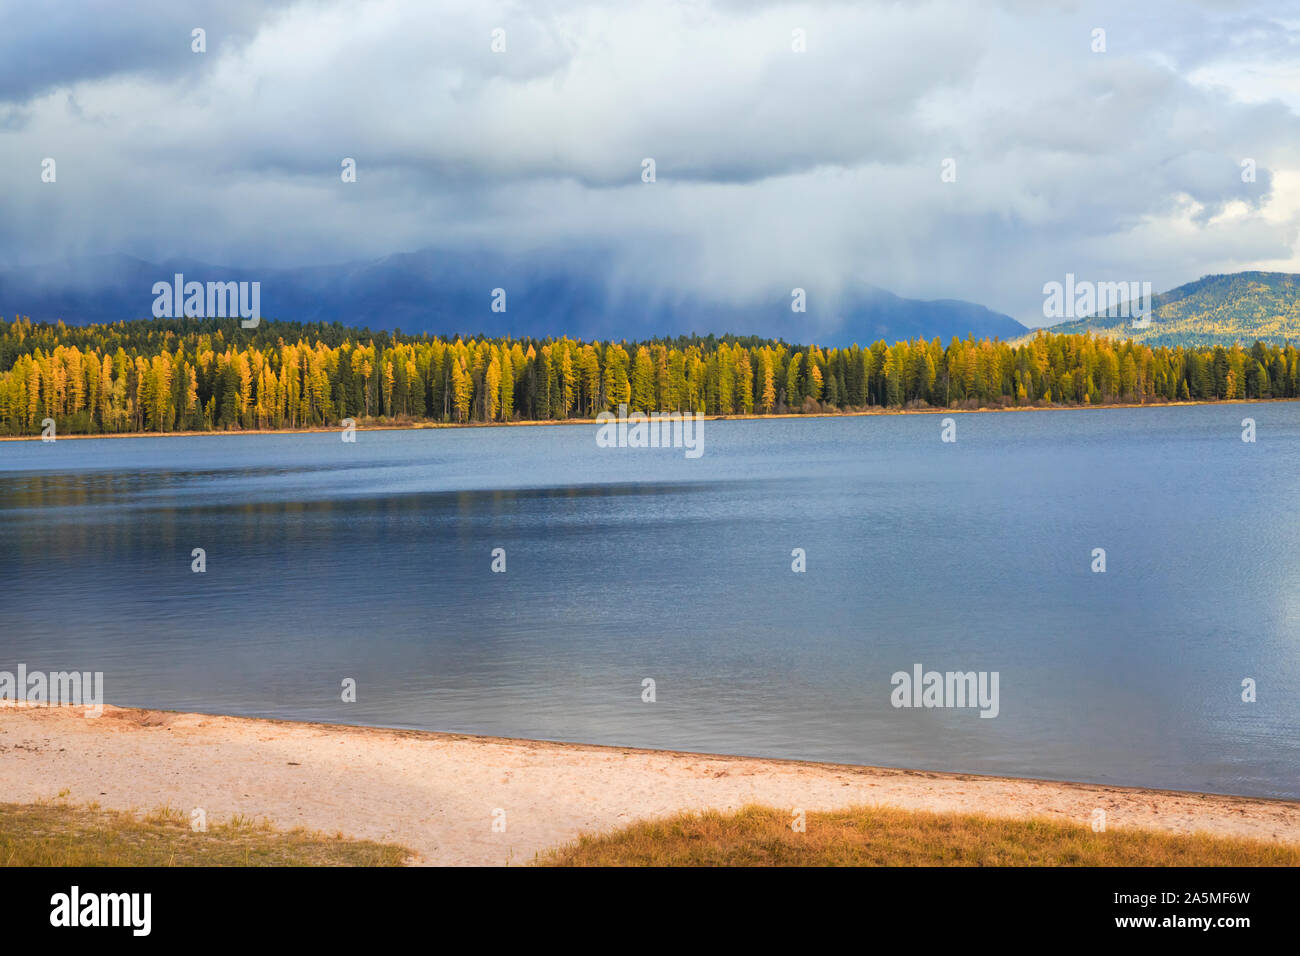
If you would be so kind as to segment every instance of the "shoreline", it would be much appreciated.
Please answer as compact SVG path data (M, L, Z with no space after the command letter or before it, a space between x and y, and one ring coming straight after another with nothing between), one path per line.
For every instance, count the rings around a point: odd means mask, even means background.
M608 832L634 821L705 809L734 810L751 803L816 811L866 805L1091 824L1095 810L1104 810L1108 829L1139 827L1177 833L1200 832L1300 844L1300 801L1069 782L510 738L105 706L101 718L85 718L81 708L6 704L0 707L0 749L8 772L0 777L0 802L25 803L59 799L139 812L167 805L187 813L201 806L210 820L241 814L288 828L295 826L409 845L425 864L520 864L583 833ZM494 814L505 812L506 832L493 831Z
M1135 409L1201 406L1228 406L1300 402L1300 398L1243 399L1137 403L1116 403L1099 405L1003 406L983 406L971 409L937 407L917 408L893 408L875 407L851 411L834 412L709 415L700 415L703 421L750 421L920 415L1071 411L1098 411L1110 409ZM131 432L56 435L56 441L97 439L158 438L276 435L297 435L341 432L339 426L315 426L308 428L216 430L207 431ZM572 418L556 420L523 420L507 422L440 422L432 420L356 425L357 432L526 427L600 425L595 418ZM0 442L42 441L42 436L38 435L0 435Z

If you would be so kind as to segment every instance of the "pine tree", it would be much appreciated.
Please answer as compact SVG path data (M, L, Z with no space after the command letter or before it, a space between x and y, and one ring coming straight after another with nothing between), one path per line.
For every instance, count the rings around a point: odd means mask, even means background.
M644 346L636 351L632 369L631 386L631 410L646 412L654 411L654 370L649 351Z

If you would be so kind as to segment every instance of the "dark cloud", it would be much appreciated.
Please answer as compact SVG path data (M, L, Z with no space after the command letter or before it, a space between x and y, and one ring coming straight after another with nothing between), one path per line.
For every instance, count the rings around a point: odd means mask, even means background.
M1031 322L1040 308L1042 283L1065 275L1149 280L1161 288L1231 267L1296 268L1300 204L1300 76L1295 55L1300 13L1275 3L1017 4L975 8L965 3L527 3L431 4L414 0L340 1L298 4L217 3L179 10L174 3L14 5L0 12L0 162L7 184L0 211L0 263L119 253L260 267L330 264L431 247L461 252L483 249L553 265L557 250L585 250L574 270L596 263L604 282L635 295L766 302L794 285L817 289L822 302L869 283L917 298L967 298ZM190 53L190 29L206 27L209 53ZM356 159L358 182L340 183L340 161ZM42 159L57 160L57 184L40 181ZM1106 29L1107 52L1091 52L1092 29ZM655 159L657 182L642 183L642 159ZM493 30L504 29L506 52L492 52ZM1255 182L1241 181L1243 159L1257 165ZM956 162L956 182L941 181L944 160ZM793 50L794 30L806 39L806 53Z
M28 4L10 3L0 6L0 102L22 103L35 96L83 82L126 74L146 76L158 79L191 75L198 60L190 45L194 28L205 29L208 54L219 53L252 38L261 23L288 4L283 0L212 0L208 2L181 4L167 0L132 0L131 4L105 0L87 0L81 3Z

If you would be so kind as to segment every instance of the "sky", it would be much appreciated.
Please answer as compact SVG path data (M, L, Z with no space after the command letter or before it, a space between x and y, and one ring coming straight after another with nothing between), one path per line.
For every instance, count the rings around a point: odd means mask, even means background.
M1091 4L1028 0L893 3L649 2L354 0L267 3L249 0L22 3L0 0L0 265L7 268L109 253L257 268L346 263L426 248L546 259L620 289L744 304L800 287L829 300L866 283L912 298L963 298L1042 326L1043 285L1054 280L1150 281L1157 293L1209 273L1245 270L1300 271L1300 0L1169 0ZM356 182L343 182L343 160L355 160ZM654 160L654 182L644 182L644 159Z

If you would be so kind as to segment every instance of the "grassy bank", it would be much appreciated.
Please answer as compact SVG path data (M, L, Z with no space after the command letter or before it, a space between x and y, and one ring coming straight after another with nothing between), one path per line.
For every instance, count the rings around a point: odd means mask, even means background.
M145 815L52 803L26 805L0 803L0 865L26 867L73 866L401 866L411 854L403 847L328 835L300 829L282 831L265 824L241 819L209 823L206 832L194 832L188 816L176 810L164 809Z
M1300 845L1124 828L1098 833L1080 824L870 808L806 814L806 831L793 831L790 812L751 805L735 813L684 813L665 819L637 823L603 835L589 836L538 855L534 865L554 866L1300 866ZM279 831L268 824L239 819L210 824L205 832L195 832L182 812L164 809L143 815L56 803L0 804L0 866L399 866L410 862L413 854L403 847L298 829Z
M604 835L586 837L536 858L539 866L1244 866L1300 866L1300 845L1261 842L1202 835L1179 835L1124 828L1098 833L1085 825L1039 820L1014 820L971 815L926 813L886 808L856 808L842 811L806 814L806 832L794 832L791 812L751 805L735 813L687 813L656 821L640 822Z

